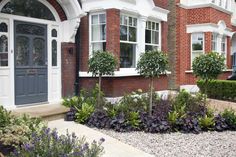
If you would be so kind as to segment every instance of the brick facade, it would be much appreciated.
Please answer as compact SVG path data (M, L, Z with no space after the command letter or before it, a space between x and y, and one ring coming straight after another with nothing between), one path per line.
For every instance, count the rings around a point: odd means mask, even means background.
M122 96L126 93L129 93L136 90L141 89L144 91L142 92L147 92L149 88L149 81L147 78L136 76L132 77L111 77L107 78L107 77L102 79L102 89L106 96L111 97L115 97ZM82 78L80 78L80 89L92 90L95 86L95 85L98 81L98 78L84 77ZM161 77L157 79L156 78L154 82L155 90L166 90L168 85L168 82L166 76L161 76Z
M176 21L176 26L172 28L176 30L176 32L175 37L177 42L171 41L170 41L169 45L174 44L176 45L176 60L175 65L176 75L172 76L172 80L175 80L176 82L177 87L181 85L191 85L195 84L196 79L191 72L187 72L187 71L191 71L191 34L186 34L187 30L186 26L188 25L195 24L202 24L209 23L218 24L219 21L223 20L226 24L228 28L234 28L231 24L231 15L210 7L202 8L188 9L182 8L177 5L176 8L176 19L173 19L172 24L174 20ZM212 49L211 44L212 32L205 32L204 35L205 39L204 44L205 51L206 53L211 51ZM227 37L227 69L231 69L232 65L231 60L231 42L230 37ZM232 72L226 72L219 77L221 79L227 79L230 74L231 76ZM170 22L171 24L171 21L167 21Z
M61 50L62 62L62 95L63 97L68 96L73 96L75 91L75 86L76 70L76 45L73 43L62 43L61 46L62 52ZM68 52L72 50L72 53L70 53Z

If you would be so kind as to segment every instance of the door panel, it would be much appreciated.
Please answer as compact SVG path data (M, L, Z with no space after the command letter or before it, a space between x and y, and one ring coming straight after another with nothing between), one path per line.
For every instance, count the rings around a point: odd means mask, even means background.
M16 105L36 103L43 102L48 102L48 91L47 60L47 37L46 35L47 29L46 25L42 25L17 21L15 23L15 100Z

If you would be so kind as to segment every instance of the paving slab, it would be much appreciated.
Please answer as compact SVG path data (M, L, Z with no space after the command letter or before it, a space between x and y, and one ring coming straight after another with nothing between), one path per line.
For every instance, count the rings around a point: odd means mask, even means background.
M104 146L105 153L103 157L153 157L155 156L146 153L129 145L123 143L113 138L98 131L92 129L83 125L75 123L76 122L67 122L62 119L59 120L51 121L47 125L51 128L56 128L60 134L64 134L68 131L70 133L74 132L78 137L82 137L85 136L88 142L92 142L94 140L98 141L102 138L105 138L105 142L103 144L103 148Z

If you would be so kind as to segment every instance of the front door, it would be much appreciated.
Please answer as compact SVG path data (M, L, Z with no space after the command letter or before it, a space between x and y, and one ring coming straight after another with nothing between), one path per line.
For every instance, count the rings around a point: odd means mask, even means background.
M28 104L44 102L48 102L48 92L47 59L47 26L39 24L24 22L16 21L14 23L15 53L15 101L16 105Z

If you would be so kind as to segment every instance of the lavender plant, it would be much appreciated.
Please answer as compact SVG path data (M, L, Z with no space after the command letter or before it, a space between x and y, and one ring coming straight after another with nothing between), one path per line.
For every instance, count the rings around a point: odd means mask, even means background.
M23 145L17 148L10 156L13 157L23 157L21 156L28 157L99 157L103 155L104 151L102 146L101 146L104 141L106 141L102 138L99 142L94 141L90 144L86 142L85 138L78 138L74 133L70 134L69 135L68 130L66 135L58 135L58 132L55 130L51 130L48 128L44 128L38 133L33 133L31 136L31 141L23 144Z

